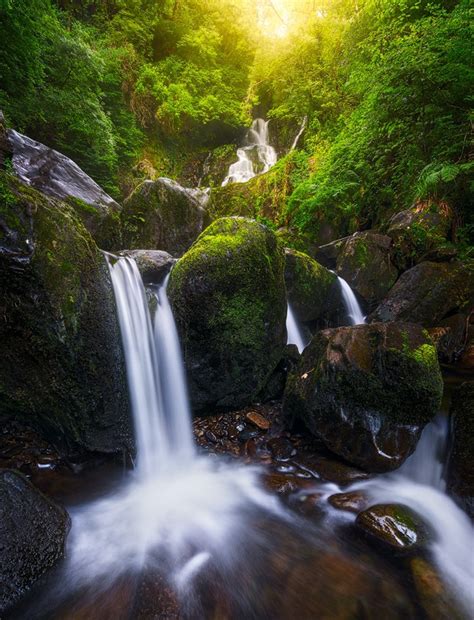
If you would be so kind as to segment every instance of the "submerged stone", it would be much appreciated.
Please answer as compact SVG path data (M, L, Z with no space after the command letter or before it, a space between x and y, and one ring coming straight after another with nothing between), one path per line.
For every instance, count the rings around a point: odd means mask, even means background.
M9 470L0 470L0 614L2 614L24 594L42 574L51 568L62 558L66 539L70 526L69 516L65 510L42 494L20 473Z
M300 363L288 378L284 399L284 412L289 419L300 418L314 435L322 440L331 451L352 463L373 472L397 469L414 450L422 429L439 410L443 386L435 348L428 336L419 326L400 323L382 323L324 330L318 333L304 352Z
M264 386L281 359L285 348L286 334L285 324L286 310L283 251L272 231L257 222L244 218L221 218L205 230L193 246L178 262L171 273L169 293L181 339L188 376L192 405L198 411L216 406L227 408L244 406L251 403Z

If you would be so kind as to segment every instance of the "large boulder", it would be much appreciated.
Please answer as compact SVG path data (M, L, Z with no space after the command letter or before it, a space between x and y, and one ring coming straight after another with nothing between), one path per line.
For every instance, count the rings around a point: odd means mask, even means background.
M68 202L76 211L86 227L101 248L109 250L120 246L120 205L112 198L72 160L57 151L11 129L6 129L6 143L0 142L0 150L11 159L13 172L22 182L48 195Z
M70 527L70 520L65 510L51 501L41 493L20 473L9 470L0 470L0 611L1 617L32 585L40 577L60 560L64 552L65 541Z
M342 303L336 275L302 252L286 248L285 253L285 280L288 299L298 319L303 322L314 322L337 311L337 307Z
M209 196L203 191L195 189L184 188L173 180L165 178L159 178L155 181L145 181L125 200L122 214L123 236L123 245L130 249L137 249L144 248L167 251L174 256L181 256L191 245L196 239L209 221L205 207Z
M448 489L454 495L469 514L474 518L474 472L473 468L474 456L474 381L464 383L454 392L451 407L451 414L453 418L453 441L448 473Z
M284 398L284 412L288 418L301 418L312 433L337 455L369 471L388 471L399 467L415 448L422 428L439 410L443 386L435 348L428 336L418 325L390 323L365 325L324 330L318 333L303 353L300 365L289 375Z
M372 321L406 321L436 327L446 316L472 308L474 297L474 261L464 263L458 262L443 263L427 262L420 263L411 269L403 273L386 297L370 317Z
M197 411L212 407L241 407L251 402L261 390L281 359L286 343L286 299L284 279L284 254L273 232L266 227L252 220L237 217L219 219L206 229L192 247L178 262L172 271L168 290L181 338L188 375L192 404Z
M160 250L125 250L119 253L121 256L125 256L133 259L136 263L145 285L160 285L164 280L177 260L168 253Z
M22 184L14 176L0 172L0 346L0 418L12 417L21 418L53 439L64 440L68 445L106 452L119 452L132 446L124 361L112 287L105 259L71 207Z
M369 310L374 308L384 297L396 282L398 275L398 271L391 261L391 250L392 240L387 236L371 231L355 233L344 241L337 257L336 266L336 271L366 303Z
M451 230L453 219L453 211L445 202L420 201L408 209L394 215L389 221L387 227L387 233L394 241L394 258L398 267L403 270L425 259L427 255L437 251L445 245Z

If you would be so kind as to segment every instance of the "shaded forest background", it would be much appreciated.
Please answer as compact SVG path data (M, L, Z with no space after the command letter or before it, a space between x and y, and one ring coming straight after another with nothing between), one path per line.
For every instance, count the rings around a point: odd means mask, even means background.
M343 232L368 228L417 201L445 202L456 211L456 240L470 255L474 226L472 141L473 23L469 0L288 0L292 19L282 32L283 19L268 0L0 0L0 106L11 126L71 157L114 197L120 200L145 176L164 175L186 181L186 171L192 164L201 166L208 155L227 164L254 116L271 118L271 133L280 154L279 170L291 181L271 225L289 225L311 236L320 220L329 215L344 222ZM289 148L305 116L308 126L296 151Z

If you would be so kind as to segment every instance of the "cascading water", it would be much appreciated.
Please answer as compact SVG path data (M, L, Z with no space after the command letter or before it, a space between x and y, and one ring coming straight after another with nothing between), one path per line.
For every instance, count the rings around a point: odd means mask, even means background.
M245 140L246 144L237 150L238 161L232 164L229 168L228 174L221 185L224 186L230 183L245 183L258 174L267 172L277 161L277 154L275 149L269 144L268 121L259 118L254 120L251 127L247 133Z
M289 303L287 305L287 316L286 320L287 336L287 344L293 344L297 346L299 353L302 353L305 348L307 343L306 344L304 340L297 322L297 320Z
M364 324L366 321L358 302L349 284L341 277L337 276L341 291L345 308L352 325Z
M307 116L304 116L299 130L290 149L290 152L294 150L295 150L304 131L306 129L308 118Z

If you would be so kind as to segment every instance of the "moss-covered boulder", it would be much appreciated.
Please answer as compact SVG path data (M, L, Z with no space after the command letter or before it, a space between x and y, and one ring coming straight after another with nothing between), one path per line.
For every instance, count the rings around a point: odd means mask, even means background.
M255 221L239 217L219 219L206 229L191 248L178 262L172 271L168 290L181 338L190 387L193 409L200 410L212 407L240 407L250 403L263 387L282 357L286 342L286 297L284 279L284 254L273 232Z
M70 526L70 520L66 511L39 492L26 478L17 472L9 470L0 470L0 614L4 614L43 574L54 566L63 556L66 539Z
M105 259L71 207L24 185L11 175L0 173L0 343L0 418L16 417L39 429L50 439L61 440L71 447L78 447L107 452L120 452L132 444L124 362L112 288Z
M454 313L465 312L474 306L474 260L463 263L455 261L448 263L439 263L426 261L403 273L370 318L375 321L404 321L418 323L428 327L434 327L439 325L443 318Z
M403 270L416 264L422 260L426 260L426 256L435 251L441 257L443 246L447 245L453 221L453 211L445 202L420 201L408 209L394 215L387 224L387 233L394 241L394 259L398 267Z
M210 220L208 219L205 207L208 197L205 192L195 189L184 188L173 180L165 178L160 178L155 181L145 181L125 200L122 214L123 246L129 249L139 249L143 248L159 250L163 250L175 256L181 256L193 243Z
M313 322L336 313L338 307L342 304L336 275L302 252L286 248L285 253L285 280L288 298L293 310L300 321L305 322Z
M454 393L451 406L451 413L453 420L453 441L448 473L448 489L470 515L474 518L474 471L473 467L474 459L474 381L464 382Z
M324 330L318 333L303 353L300 365L289 375L284 396L284 412L288 419L300 418L314 435L323 441L330 450L352 463L372 472L392 470L400 466L415 448L421 431L437 412L440 405L443 386L435 347L423 329L413 324L391 323L364 325Z
M76 212L98 245L105 250L120 248L120 216L121 206L110 196L73 161L61 153L11 129L6 129L6 141L0 139L0 151L11 160L11 166L14 173L21 181L45 194L68 202Z
M392 242L390 237L371 231L357 232L347 238L343 243L338 254L336 264L336 271L366 303L366 307L370 310L375 308L396 282L398 275L398 271L391 261L391 248Z
M416 551L428 541L430 537L428 528L419 515L407 506L400 504L377 504L359 513L356 519L356 527L364 533L372 540L395 552L404 553Z

